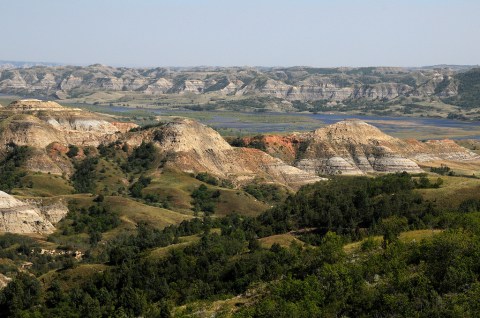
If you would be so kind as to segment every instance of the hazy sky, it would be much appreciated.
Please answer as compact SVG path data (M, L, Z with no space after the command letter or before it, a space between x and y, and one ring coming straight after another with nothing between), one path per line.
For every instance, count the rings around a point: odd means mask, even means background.
M83 0L79 1L55 0L0 0L0 60L42 61L75 64L90 64L97 63L128 66L174 66L217 65L284 66L303 65L324 67L337 66L415 66L439 64L480 64L480 0L231 0Z

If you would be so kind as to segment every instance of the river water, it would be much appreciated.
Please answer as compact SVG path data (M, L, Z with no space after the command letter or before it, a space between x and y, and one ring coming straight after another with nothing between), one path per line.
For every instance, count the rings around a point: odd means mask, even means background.
M335 113L320 113L316 114L306 113L243 113L223 111L205 111L199 112L175 110L130 108L111 106L103 108L110 113L143 112L158 115L172 115L190 117L200 121L219 130L228 130L245 134L266 133L286 133L294 131L308 131L346 119L359 119L367 122L377 127L386 133L402 138L433 139L451 138L456 139L480 139L480 121L464 121L439 118L417 117L360 116Z
M346 119L359 119L367 122L377 127L386 133L401 138L432 139L442 139L446 138L457 139L480 139L480 121L464 121L440 118L418 117L404 117L370 116L350 115L339 113L320 113L316 114L308 113L242 112L216 111L192 111L139 108L132 108L116 106L98 106L77 104L73 106L100 112L130 115L134 114L149 115L182 116L192 118L217 129L227 134L286 133L297 131L310 131Z

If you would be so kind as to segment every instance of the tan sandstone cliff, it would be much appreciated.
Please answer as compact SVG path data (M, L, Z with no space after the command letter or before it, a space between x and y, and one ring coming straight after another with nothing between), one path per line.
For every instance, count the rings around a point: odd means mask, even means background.
M64 107L55 102L28 99L13 102L7 106L0 109L0 152L4 151L10 142L20 146L26 145L32 147L34 151L27 163L28 170L60 174L65 173L70 174L73 168L70 162L63 157L57 155L60 149L66 149L67 145L88 146L96 146L116 140L118 134L125 132L137 125L130 123L110 122L107 117L80 109Z
M23 233L34 233L47 234L52 233L55 229L53 225L62 219L68 211L65 205L58 203L40 208L35 204L21 201L4 192L0 191L0 232Z

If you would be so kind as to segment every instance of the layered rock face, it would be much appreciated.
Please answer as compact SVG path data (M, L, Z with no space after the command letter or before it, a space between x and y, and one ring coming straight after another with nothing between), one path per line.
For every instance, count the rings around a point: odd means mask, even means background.
M94 134L111 134L120 131L115 125L105 120L99 115L84 111L80 109L64 107L55 102L28 99L24 100L15 101L3 108L0 115L4 116L19 115L27 115L34 116L41 121L50 125L56 129L62 131L66 138L75 138L75 134L87 133Z
M448 97L458 94L458 83L453 79L456 69L446 68L407 69L403 68L339 68L323 69L303 67L281 68L258 68L238 67L224 68L218 67L134 69L109 67L97 64L85 67L63 66L8 69L0 70L0 93L31 94L56 97L61 99L74 97L79 93L91 93L101 91L134 91L150 95L163 94L200 94L213 93L220 96L233 95L250 95L254 94L279 98L290 101L313 101L320 100L341 101L354 99L387 100L403 96L427 97L431 96Z
M378 129L364 122L354 120L352 121L343 121L317 130L305 136L305 142L307 146L300 159L296 164L298 167L308 171L315 171L322 174L340 174L353 175L374 172L400 172L404 171L414 173L422 171L416 163L389 148L388 144L395 142L394 138L383 133Z
M308 133L285 136L265 136L263 140L267 148L267 152L301 169L309 172L329 175L334 174L355 175L378 172L400 172L404 171L414 173L423 172L417 164L430 161L479 161L480 156L450 140L441 140L422 142L415 140L402 140L385 134L377 128L359 120L345 120ZM245 137L244 142L248 144L253 141Z
M66 108L54 102L44 102L36 100L24 100L12 103L0 112L3 116L0 132L0 137L3 147L10 143L18 145L27 145L35 149L26 163L27 170L69 175L73 170L72 164L65 156L68 145L87 146L96 146L119 140L135 147L146 141L154 142L160 155L165 159L167 164L188 172L206 172L240 183L258 178L267 182L278 182L295 188L303 184L320 180L317 176L293 167L261 151L231 147L217 132L195 121L186 119L177 119L154 128L132 132L128 132L135 124L110 122L97 115L77 109Z
M120 123L110 122L103 116L78 109L63 107L57 103L37 100L20 100L0 109L0 152L5 150L8 144L13 143L20 146L25 145L34 148L33 156L27 161L27 166L30 170L57 174L70 173L72 169L71 163L60 156L55 155L55 149L64 148L70 144L80 146L97 146L102 143L114 141L119 133L127 131L137 125L129 123Z
M55 229L53 225L65 216L68 211L64 205L58 204L49 207L45 207L41 210L35 205L23 202L4 192L0 191L0 232L23 233L34 233L47 234L52 233Z
M29 170L69 175L73 170L71 162L65 155L68 145L87 146L97 146L115 141L124 142L133 147L138 146L143 142L153 141L164 164L173 166L187 172L208 172L222 178L230 179L239 184L256 178L266 182L278 182L295 188L303 184L320 180L318 174L330 175L335 174L354 175L378 172L388 173L405 171L413 173L422 172L417 163L438 160L454 160L459 161L480 160L479 156L451 141L434 141L422 142L415 140L402 140L386 135L375 127L359 120L347 120L306 133L283 136L268 136L262 137L267 147L267 153L255 149L231 147L216 131L195 121L187 119L176 119L151 128L129 132L135 124L110 122L101 116L77 109L65 108L54 102L44 102L36 100L25 100L15 102L0 110L1 121L0 130L1 149L12 142L18 145L27 145L34 148L33 155L27 161L26 166ZM245 138L246 143L252 142L251 138Z
M216 131L195 121L187 119L178 119L161 126L134 133L125 134L125 141L132 146L138 146L144 141L150 141L154 142L159 151L166 159L166 163L187 172L208 172L222 178L226 178L238 183L250 181L256 178L269 182L278 182L293 187L297 187L304 184L321 180L316 175L291 166L281 160L256 149L238 148L231 147Z
M417 140L405 140L396 147L396 151L400 151L410 158L420 163L432 161L452 161L463 162L476 161L480 160L480 156L464 147L461 146L452 140L444 139L446 140L430 140L425 142L421 142Z

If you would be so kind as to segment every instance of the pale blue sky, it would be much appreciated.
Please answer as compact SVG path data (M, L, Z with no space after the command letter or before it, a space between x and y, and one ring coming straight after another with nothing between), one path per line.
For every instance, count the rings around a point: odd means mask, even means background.
M248 65L253 66L284 66L303 65L323 67L340 66L415 66L439 64L480 64L480 0L255 0L232 1L208 0L83 0L79 1L57 0L0 0L0 60L48 61L75 64L88 64L99 63L111 65L138 66Z

